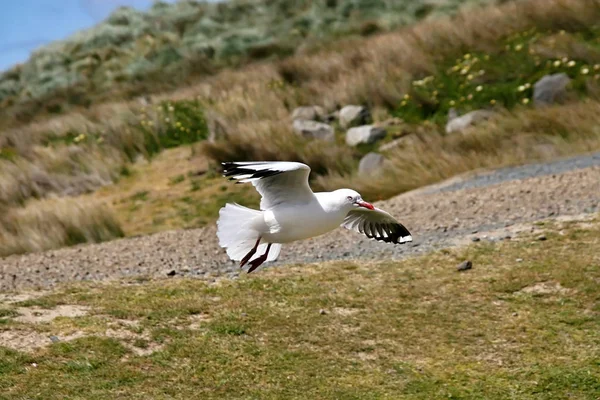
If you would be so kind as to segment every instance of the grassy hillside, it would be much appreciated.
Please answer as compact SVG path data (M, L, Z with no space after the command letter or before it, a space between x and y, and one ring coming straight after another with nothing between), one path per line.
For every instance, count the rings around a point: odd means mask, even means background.
M250 187L229 185L218 177L217 162L235 160L297 160L309 164L313 171L313 185L316 189L355 188L370 200L378 200L473 169L510 165L593 151L600 149L600 4L592 0L524 0L481 9L465 9L453 17L432 18L401 29L368 36L345 36L311 52L220 71L174 91L149 97L146 103L135 100L102 104L0 133L0 255L44 249L72 243L67 236L46 234L55 222L34 224L37 236L57 239L31 242L29 213L41 220L56 221L51 196L69 196L85 200L81 207L94 209L100 200L108 208L100 225L96 219L90 228L115 235L148 233L166 229L201 226L214 221L220 205L232 200L252 205L258 200ZM378 177L360 178L355 171L360 157L377 146L348 147L344 143L344 131L335 122L336 142L307 141L292 132L290 114L295 107L316 104L333 113L340 105L361 104L370 107L375 123L388 126L389 133L384 142L403 137L401 145L383 152L390 164ZM538 109L533 106L532 86L542 75L564 71L572 80L565 102ZM487 123L448 136L444 131L445 115L452 106L463 112L483 108L496 111L496 116ZM86 220L73 208L72 226L81 226L79 240L105 240L106 234L89 234ZM204 140L211 131L215 136L213 141Z
M273 269L212 285L185 279L73 286L14 304L0 303L0 339L7 347L0 347L0 386L3 399L44 399L65 398L122 399L247 399L315 398L324 399L515 399L528 400L557 399L596 399L600 392L600 329L598 283L600 276L600 230L597 222L542 225L549 240L537 241L533 236L439 252L428 256L396 262L362 263L342 262ZM459 274L455 266L466 259L473 261L473 269ZM66 315L49 321L46 316L51 312ZM61 341L50 344L52 334Z
M61 113L73 106L88 106L93 103L120 98L127 99L131 97L174 88L198 77L213 73L220 68L272 57L277 58L292 54L300 47L308 48L321 45L337 37L352 35L367 35L396 28L426 17L451 13L464 3L483 3L487 0L400 1L380 0L304 0L300 1L236 0L214 3L185 0L173 4L157 1L147 13L130 8L120 8L97 26L37 50L26 63L0 74L0 104L3 110L2 127L9 122L27 121L39 113ZM16 118L7 120L12 115Z

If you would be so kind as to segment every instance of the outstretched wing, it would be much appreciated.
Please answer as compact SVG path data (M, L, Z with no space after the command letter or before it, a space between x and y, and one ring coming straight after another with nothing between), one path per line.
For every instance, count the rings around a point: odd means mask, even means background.
M343 227L364 234L369 238L390 243L401 244L412 241L412 237L409 231L400 223L393 218L389 213L377 208L371 210L364 208L358 208L350 211L342 224Z
M260 207L263 211L284 202L301 202L310 201L314 195L308 183L308 177L310 173L310 169L307 165L296 162L227 162L222 164L224 168L223 174L231 180L235 180L239 183L251 182L262 197Z

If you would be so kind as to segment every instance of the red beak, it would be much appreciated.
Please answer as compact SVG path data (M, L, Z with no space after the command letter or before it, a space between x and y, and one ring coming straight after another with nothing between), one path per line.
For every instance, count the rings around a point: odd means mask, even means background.
M370 210L374 210L374 206L370 203L364 201L360 201L356 203L361 207L362 207L366 208Z

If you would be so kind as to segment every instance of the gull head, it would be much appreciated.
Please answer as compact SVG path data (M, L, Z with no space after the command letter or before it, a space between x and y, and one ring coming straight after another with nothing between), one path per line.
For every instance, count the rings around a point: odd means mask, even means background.
M360 207L371 210L374 210L374 206L370 203L364 201L359 193L353 190L349 189L340 189L333 192L336 197L336 199L343 208L349 210L353 208Z

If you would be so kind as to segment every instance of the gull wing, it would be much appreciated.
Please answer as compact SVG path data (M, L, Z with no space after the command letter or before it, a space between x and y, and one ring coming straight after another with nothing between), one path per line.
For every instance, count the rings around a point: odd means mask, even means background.
M271 208L279 204L288 202L292 203L305 202L310 201L314 196L308 182L308 177L310 173L310 169L306 164L295 162L264 162L230 162L222 163L224 170L223 174L231 180L236 180L236 183L244 183L251 182L262 197L260 208L264 210Z
M377 208L371 210L364 208L357 208L350 211L342 224L343 227L358 232L367 236L368 238L389 243L400 244L412 241L412 237L409 231L400 223L392 217L389 213Z

